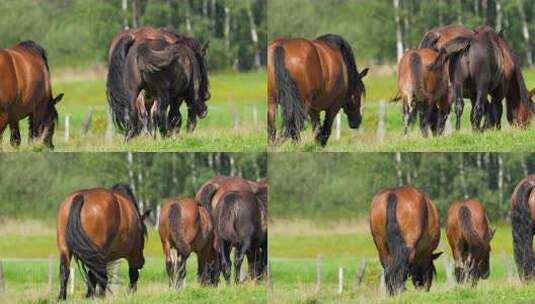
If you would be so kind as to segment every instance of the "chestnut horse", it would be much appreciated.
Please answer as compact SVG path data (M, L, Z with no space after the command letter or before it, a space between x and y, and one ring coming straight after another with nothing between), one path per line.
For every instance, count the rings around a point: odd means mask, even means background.
M33 41L23 41L10 48L0 49L0 71L2 78L0 85L0 147L4 130L9 125L11 131L10 144L15 147L20 146L21 138L19 128L19 121L27 117L29 118L29 143L37 138L46 146L52 149L54 146L52 141L58 117L56 105L62 98L63 94L53 97L50 78L50 74L46 52L40 45Z
M479 279L487 279L490 272L489 268L490 242L495 232L489 228L489 222L483 206L480 201L471 199L463 202L457 202L451 205L448 210L446 222L446 230L447 236L455 261L455 275L458 283L471 282L473 287L476 285Z
M260 205L254 193L250 191L228 191L222 196L213 211L213 215L218 245L220 263L224 278L228 284L231 274L231 269L230 252L233 246L235 249L235 258L234 262L235 276L235 282L239 284L241 265L246 255L249 263L249 274L252 279L256 279L262 276L264 261L263 254L267 254L267 231L262 228L262 213Z
M121 32L112 39L108 55L110 67L107 85L109 102L114 114L115 121L120 130L124 131L127 139L145 130L151 132L157 119L161 134L165 135L168 127L173 131L179 132L182 120L179 108L182 102L186 101L188 108L188 131L193 131L196 125L196 117L204 118L207 114L206 101L210 98L205 57L207 44L201 45L196 39L180 35L171 30L151 27L143 27L135 30L128 30ZM135 51L138 44L152 45L153 59L157 57L168 59L152 66L154 82L147 79L148 83L136 85L139 72L126 61L131 46ZM166 46L173 46L176 50L176 45L183 46L181 57L167 53L159 53ZM162 76L170 82L171 87L166 89L154 84L163 82L154 80ZM176 70L172 73L164 73L163 70L170 70L172 65L178 70L181 78L177 80ZM169 116L165 119L167 108L169 106ZM140 54L134 54L129 57L134 58ZM139 87L131 92L134 85ZM152 123L149 117L149 112L152 119ZM132 83L122 84L129 81ZM158 71L163 72L156 75Z
M437 52L429 48L424 48L420 49L409 49L403 55L399 63L398 72L398 84L400 95L393 100L402 100L402 104L404 123L405 127L404 131L407 135L408 128L414 118L415 114L419 112L420 122L420 130L425 138L428 134L428 127L430 127L434 135L440 135L443 133L446 121L450 111L450 100L447 73L442 70L432 70L427 67L433 63L438 55ZM461 117L457 117L458 122Z
M358 128L362 120L361 107L361 95L365 95L365 88L362 80L368 72L367 68L359 73L355 61L352 49L348 42L338 35L327 34L312 40L298 38L294 39L276 39L268 45L268 137L270 142L274 142L276 138L275 118L278 104L282 109L282 136L298 141L307 115L310 115L316 141L324 146L329 138L334 118L342 107L347 116L350 128L354 129ZM322 126L320 128L320 114L323 111L327 112Z
M86 297L93 297L98 285L101 295L105 295L107 289L108 277L106 267L111 262L124 258L129 262L130 291L136 291L139 272L145 261L143 252L147 231L144 220L151 211L141 215L136 199L130 187L124 184L116 184L111 189L103 188L98 188L79 190L68 195L59 208L57 220L57 242L60 253L60 280L61 286L59 299L66 300L66 291L70 270L70 263L73 256L78 264L80 270L87 285Z
M436 27L430 30L425 33L423 38L418 47L419 48L430 48L438 52L447 42L461 36L471 36L474 32L470 29L462 25L457 25L453 24L444 26Z
M217 285L219 274L218 255L215 249L214 238L214 229L211 217L206 209L198 204L196 200L188 198L181 199L171 199L166 202L160 213L159 228L159 232L164 254L166 259L166 268L169 278L169 286L176 288L182 287L186 273L186 266L187 260L191 252L195 252L197 256L198 267L197 272L197 277L201 285ZM177 250L177 259L172 258L171 249Z
M533 250L533 236L535 229L535 191L533 191L535 184L535 175L528 175L517 185L512 195L511 202L512 207L511 214L511 219L513 238L514 256L520 278L524 281L532 280L535 275L535 256Z
M405 288L405 282L410 274L415 287L429 290L436 272L433 262L441 253L432 253L438 245L440 238L440 230L438 212L434 205L426 194L412 186L401 186L401 187L385 189L377 193L373 199L369 211L369 216L371 232L379 254L380 261L383 267L386 285L390 295L394 295Z

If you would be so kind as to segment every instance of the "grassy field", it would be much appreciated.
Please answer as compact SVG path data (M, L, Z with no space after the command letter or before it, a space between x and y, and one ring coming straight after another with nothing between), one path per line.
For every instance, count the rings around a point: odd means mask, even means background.
M301 142L296 144L288 141L269 147L269 151L313 151L317 152L348 151L454 151L532 151L535 147L535 126L531 125L527 130L512 128L507 125L504 109L502 131L489 131L481 134L472 132L469 120L471 106L468 100L466 101L460 132L454 132L450 127L444 136L435 138L423 138L416 124L407 136L403 136L403 124L401 116L400 104L387 102L397 94L397 76L390 73L374 73L372 68L369 76L364 81L368 95L363 105L363 121L361 127L357 130L353 130L348 127L345 114L341 113L341 138L336 140L334 128L328 143L325 148L315 144L309 122L303 132ZM385 135L381 138L377 136L379 117L379 100L387 101L385 117ZM535 87L535 69L524 70L524 75L528 89ZM455 120L453 111L450 115L450 122L453 127ZM277 117L279 122L281 117Z
M266 81L265 72L261 71L253 73L210 73L210 90L212 97L208 102L209 112L205 119L198 120L197 129L191 134L185 133L186 107L182 106L183 129L179 135L173 138L155 140L147 136L137 138L125 145L121 134L115 134L112 139L105 140L108 107L105 92L105 72L101 71L64 71L52 72L53 90L54 94L65 93L64 99L58 104L59 126L54 137L55 151L216 151L265 151L266 143L265 127L266 123ZM27 146L27 121L20 123L23 134L23 144L19 150L26 151L40 150L40 146ZM82 135L80 131L83 119L90 109L94 110L89 133ZM65 141L65 116L70 118L70 141ZM8 151L14 151L7 143L10 131L6 131L3 148Z
M441 244L436 251L446 251L435 263L437 275L430 292L416 291L411 283L407 282L407 292L392 298L387 297L380 287L381 268L366 220L362 221L332 224L326 223L314 223L303 221L275 221L270 225L269 242L269 254L272 267L273 291L268 295L270 303L457 303L462 301L469 303L518 303L535 301L535 285L524 285L519 282L513 262L511 228L506 224L499 224L492 243L491 264L491 273L489 279L481 282L475 289L448 283L445 271L445 259L451 259L451 252L446 240L444 230L441 231ZM354 280L361 260L366 258L367 266L362 285L357 287ZM321 255L322 265L322 283L320 291L316 289L316 265L317 255ZM344 292L338 295L338 267L344 267ZM508 279L506 263L512 266L513 278ZM507 263L503 256L503 252L507 253Z
M54 223L48 223L29 221L20 222L8 221L0 224L0 259L3 265L6 289L4 293L0 292L0 303L50 303L55 302L59 291L58 264ZM112 286L112 293L96 303L162 303L179 302L190 303L194 302L203 303L266 303L266 298L264 283L255 283L248 281L240 285L221 283L217 288L203 288L196 281L196 258L194 254L188 259L186 286L183 290L169 290L167 283L167 276L164 266L164 260L158 234L150 228L149 240L145 250L146 263L140 274L138 285L138 291L134 294L129 294L127 289L128 281L128 271L126 262L121 262L118 287ZM75 290L74 295L68 292L68 302L83 303L91 303L95 301L84 301L85 285L76 271ZM50 290L48 284L49 256L54 257L53 274L53 283Z

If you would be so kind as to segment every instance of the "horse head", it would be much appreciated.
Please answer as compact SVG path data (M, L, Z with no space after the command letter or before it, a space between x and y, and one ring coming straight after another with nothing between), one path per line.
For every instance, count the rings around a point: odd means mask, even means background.
M362 111L361 113L362 96L365 92L364 83L363 85L362 80L367 74L370 68L364 68L359 74L357 70L357 74L359 75L359 81L356 85L357 85L357 89L350 96L349 100L344 104L343 108L344 112L347 116L349 125L349 127L353 129L357 129L360 125L362 120Z
M54 98L48 101L46 108L46 110L38 120L35 126L35 131L34 135L42 140L45 145L50 148L54 148L52 141L53 136L58 119L58 113L56 109L56 104L60 102L65 94L61 93Z
M434 260L438 258L443 252L442 252L432 254L431 259L424 261L420 263L416 262L412 265L410 270L412 278L413 283L416 288L426 288L426 290L429 290L431 286L433 278L436 274L436 269L434 265Z

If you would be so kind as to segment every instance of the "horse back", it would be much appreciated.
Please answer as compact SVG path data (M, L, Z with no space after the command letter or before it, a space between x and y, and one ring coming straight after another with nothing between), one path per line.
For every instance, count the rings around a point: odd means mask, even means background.
M448 240L453 249L462 237L459 209L464 206L469 209L471 223L479 238L483 240L487 239L489 232L489 225L485 210L482 204L477 200L469 200L462 202L457 202L451 205L448 211L446 222L446 231Z
M11 108L18 98L19 92L19 83L17 77L16 69L13 57L10 51L6 49L0 49L0 73L2 76L2 81L0 81L0 109L3 108L7 110Z
M212 210L216 210L215 209L227 192L231 192L233 191L240 192L244 191L253 193L253 190L250 184L245 180L239 177L230 176L219 184L219 187L213 196L211 202L212 206Z

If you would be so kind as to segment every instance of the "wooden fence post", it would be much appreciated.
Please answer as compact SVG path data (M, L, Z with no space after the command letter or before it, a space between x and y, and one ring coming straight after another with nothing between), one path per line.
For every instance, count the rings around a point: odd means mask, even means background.
M253 122L254 126L257 126L258 122L258 114L256 106L254 106L253 109Z
M443 258L447 281L448 285L450 285L454 284L453 273L452 268L452 264L450 258L448 254L444 254L444 260Z
M381 270L381 275L379 285L379 291L382 297L383 295L383 298L386 294L386 287L385 278L384 269Z
M107 122L105 134L105 139L106 143L111 143L113 138L114 128L113 119L111 111L112 110L108 110L107 113Z
M52 290L53 279L54 265L54 258L51 254L49 257L49 261L48 278L48 291L51 292Z
M70 119L69 115L66 115L65 118L64 138L65 142L67 142L69 141L70 133Z
M343 293L343 287L344 283L343 282L344 278L344 274L343 267L339 267L338 278L338 293L341 294Z
M321 287L321 255L317 255L317 268L316 285L316 290L319 291Z
M111 291L115 293L119 291L120 284L119 275L120 263L118 260L110 265L111 268L109 272L111 275L109 282L110 282Z
M385 134L385 125L386 107L386 103L384 100L380 100L382 101L379 101L378 118L378 124L376 137L378 142L382 142L384 138Z
M509 261L510 261L505 251L505 249L502 249L502 252L501 252L504 263L506 270L507 275L507 279L510 283L513 279L513 273L511 265Z
M335 123L336 121L335 128L335 138L336 140L340 140L341 136L341 116L339 112L336 116L336 118Z
M356 274L355 283L355 287L360 287L362 283L365 272L366 267L367 265L367 261L366 259L362 259L357 272Z
M92 107L91 106L84 116L81 127L80 131L81 135L85 135L89 130L90 129L93 112L94 111Z
M75 275L76 273L74 267L70 267L70 291L69 291L71 294L74 293L75 283Z
M3 293L5 290L5 282L3 269L3 265L1 259L0 261L0 293Z

